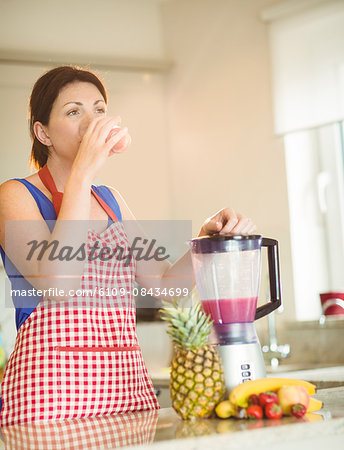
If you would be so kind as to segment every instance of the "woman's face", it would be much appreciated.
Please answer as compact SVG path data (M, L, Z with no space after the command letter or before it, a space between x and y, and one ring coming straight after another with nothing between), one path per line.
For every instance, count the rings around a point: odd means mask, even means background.
M66 85L60 92L54 103L52 108L48 125L44 127L51 142L50 150L51 154L63 159L74 160L81 141L89 124L94 118L106 115L107 107L103 97L97 87L91 83L78 81Z

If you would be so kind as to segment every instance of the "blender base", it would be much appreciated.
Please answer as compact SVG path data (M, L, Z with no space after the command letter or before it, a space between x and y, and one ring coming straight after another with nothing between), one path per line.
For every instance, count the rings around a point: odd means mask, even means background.
M266 377L266 372L264 360L259 342L258 343L222 345L218 345L217 348L224 368L226 389L228 393L236 386L246 381L263 378Z

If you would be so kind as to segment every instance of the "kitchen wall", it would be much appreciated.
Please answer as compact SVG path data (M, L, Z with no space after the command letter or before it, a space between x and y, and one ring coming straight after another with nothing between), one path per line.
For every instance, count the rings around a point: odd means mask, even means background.
M282 141L274 136L268 30L267 25L260 20L260 12L267 7L282 3L277 1L255 0L232 1L224 0L185 0L167 2L162 5L164 37L167 57L175 61L175 68L168 77L167 88L167 106L169 151L172 176L172 210L176 218L192 217L195 234L205 217L224 206L230 206L254 219L257 224L259 233L279 240L284 306L284 314L278 316L278 321L291 319L294 315L286 176ZM266 297L266 275L263 267L261 294L261 301Z
M95 2L91 0L60 0L56 2L40 0L0 0L1 21L0 36L1 48L15 52L19 50L24 50L28 52L46 52L51 54L63 52L83 56L93 54L106 56L110 58L119 57L127 57L156 58L164 56L164 45L162 39L162 30L160 16L160 2L156 0L99 0Z
M321 327L318 321L300 322L293 321L282 329L278 330L278 341L280 344L289 343L291 350L290 355L285 361L286 364L301 364L305 363L310 364L344 365L344 326L342 318L337 320L333 316L328 318Z
M52 2L16 0L0 2L0 38L2 50L7 52L77 54L81 60L91 54L110 60L117 57L173 60L172 71L160 73L150 71L136 72L105 70L104 77L110 91L111 113L121 113L124 122L128 123L133 139L132 147L127 153L110 162L101 172L99 179L119 189L139 219L192 219L194 235L198 232L205 218L225 206L231 206L254 219L258 226L258 232L277 239L280 244L281 270L285 310L277 321L291 320L294 316L286 177L282 141L274 136L268 32L267 25L260 20L261 9L279 4L281 0L101 0L97 2L82 0ZM0 92L3 106L0 116L3 129L1 180L29 174L27 159L30 147L26 119L26 102L33 82L44 67L0 65ZM266 296L266 277L263 270L261 300ZM14 335L13 331L5 336L8 347ZM262 318L260 327L265 328L266 321Z

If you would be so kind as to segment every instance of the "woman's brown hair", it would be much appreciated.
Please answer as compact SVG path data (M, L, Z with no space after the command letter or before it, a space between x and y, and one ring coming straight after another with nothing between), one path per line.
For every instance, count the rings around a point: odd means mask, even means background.
M38 169L42 168L46 164L49 154L49 149L36 138L34 131L34 123L38 121L44 125L48 125L52 107L62 88L68 84L76 81L92 83L96 86L102 95L107 104L107 97L105 87L97 76L91 72L77 67L69 66L60 66L47 72L38 79L34 86L30 97L29 108L29 117L30 133L32 141L32 146L30 162Z

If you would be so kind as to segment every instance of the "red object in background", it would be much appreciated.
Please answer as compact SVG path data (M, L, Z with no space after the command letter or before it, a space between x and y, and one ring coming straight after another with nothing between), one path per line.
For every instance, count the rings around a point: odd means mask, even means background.
M320 297L322 306L323 314L327 316L332 315L344 315L344 292L327 292L329 293L324 293L320 294ZM336 300L338 304L335 304Z

